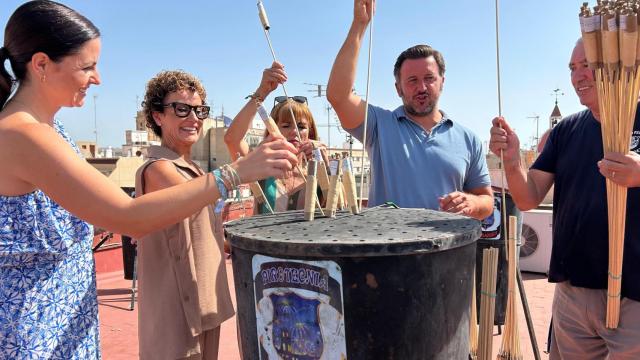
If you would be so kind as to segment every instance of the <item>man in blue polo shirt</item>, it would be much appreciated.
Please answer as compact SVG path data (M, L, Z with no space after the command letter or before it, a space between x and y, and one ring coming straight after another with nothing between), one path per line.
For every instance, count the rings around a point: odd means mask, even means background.
M554 183L553 244L548 281L557 283L552 307L553 331L550 359L640 359L640 145L640 111L636 115L630 150L627 154L603 153L599 107L593 72L588 67L583 45L580 40L574 48L569 65L572 83L580 101L587 109L567 117L551 131L541 154L529 170L525 170L520 162L518 137L503 118L493 119L490 148L496 155L503 151L506 176L513 200L522 211L536 207ZM628 188L627 213L622 279L620 320L618 328L614 330L605 328L608 272L608 237L607 202L605 178Z
M445 63L441 54L427 45L417 45L406 50L398 57L394 69L397 92L404 104L392 111L369 105L368 111L366 148L370 157L372 178L369 196L369 206L375 206L390 200L402 207L413 207L437 209L483 219L491 214L493 207L493 198L488 171L480 140L473 133L450 118L438 108L438 100L444 84ZM354 84L359 50L367 26L371 18L375 0L356 0L353 21L347 37L334 62L327 89L327 97L337 114L343 128L363 142L366 103L351 91Z

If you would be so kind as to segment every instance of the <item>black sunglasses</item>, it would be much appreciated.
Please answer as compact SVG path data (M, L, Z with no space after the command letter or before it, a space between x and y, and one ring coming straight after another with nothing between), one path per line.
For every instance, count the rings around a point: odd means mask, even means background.
M208 118L210 111L210 106L202 105L191 105L179 102L173 102L166 104L162 105L162 107L173 107L176 116L182 118L188 117L192 109L197 119L202 120Z
M278 104L284 102L288 99L291 99L299 103L303 104L307 103L307 97L303 96L298 96L288 97L288 98L285 96L278 96L274 98L274 107L277 102Z

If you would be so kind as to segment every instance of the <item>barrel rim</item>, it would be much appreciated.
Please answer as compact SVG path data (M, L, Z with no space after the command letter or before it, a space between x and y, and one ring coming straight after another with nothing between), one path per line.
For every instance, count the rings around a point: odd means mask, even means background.
M464 216L426 209L405 208L399 209L377 207L364 210L360 215L351 215L346 211L338 212L336 219L317 217L313 223L303 222L304 214L302 210L272 214L260 215L249 218L235 220L225 225L225 234L231 245L235 247L261 254L312 257L317 258L407 255L433 253L457 248L474 242L481 237L480 221ZM289 224L295 229L305 225L315 227L326 225L334 227L342 222L350 220L351 216L382 218L386 215L397 214L388 212L400 210L415 217L420 216L427 220L417 223L410 223L414 233L405 232L407 236L395 238L384 235L379 239L357 237L336 239L323 227L324 239L313 241L306 239L296 239L294 233L280 239L265 235L264 230L274 226ZM438 236L417 235L412 237L411 234L422 233L427 230L434 231L442 229ZM281 223L264 225L267 219L273 220L274 216L281 219ZM249 232L242 228L255 223L254 232ZM425 228L417 232L416 228Z

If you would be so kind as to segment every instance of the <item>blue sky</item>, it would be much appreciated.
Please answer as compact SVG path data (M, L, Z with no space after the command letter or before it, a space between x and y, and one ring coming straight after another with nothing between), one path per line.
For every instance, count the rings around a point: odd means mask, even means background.
M58 115L76 141L94 139L93 94L97 95L97 121L100 146L120 146L124 141L124 130L133 128L137 104L142 98L146 81L161 70L184 69L202 79L216 115L224 108L225 115L233 117L245 103L244 98L258 86L262 70L273 62L257 14L256 1L188 0L180 2L157 0L70 0L63 2L86 16L101 29L103 46L99 66L103 85L91 88L84 108L63 109ZM487 140L491 119L498 113L496 83L495 42L495 11L493 0L457 1L379 0L374 21L373 52L370 103L393 109L401 104L393 85L392 67L398 54L412 45L426 43L441 51L447 64L446 79L439 105L450 117L473 130L483 141ZM500 43L503 113L516 129L522 143L530 143L535 133L535 121L526 117L540 115L540 133L546 128L554 102L553 89L560 88L564 94L558 100L563 116L583 109L571 86L567 64L575 41L580 35L577 15L582 2L541 0L534 2L500 1ZM312 87L303 83L326 84L333 61L345 37L352 18L353 0L304 1L284 0L263 0L271 25L271 37L276 54L287 70L289 80L286 85L289 95L307 95L313 114L320 125L327 125L326 98L313 98ZM366 81L368 35L360 56L356 89L364 97ZM3 0L0 15L2 37L8 17L23 1ZM331 145L344 140L345 133L332 126ZM279 87L266 102L271 106L273 96L284 94ZM320 135L327 142L327 127L320 127ZM338 124L335 114L330 114L332 124Z

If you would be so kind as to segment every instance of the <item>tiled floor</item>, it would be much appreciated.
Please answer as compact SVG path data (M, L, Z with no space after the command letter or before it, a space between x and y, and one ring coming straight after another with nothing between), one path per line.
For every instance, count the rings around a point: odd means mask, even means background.
M130 289L131 281L124 280L122 272L98 275L98 294L100 318L101 344L103 359L114 360L137 359L138 355L137 334L137 309L129 310L131 295ZM546 281L546 278L540 275L524 273L523 277L528 300L533 320L535 332L542 359L549 359L543 351L546 347L547 335L550 317L554 286ZM236 326L235 317L222 324L220 351L219 360L240 360L236 336ZM534 359L524 316L521 310L519 317L519 324L521 344L524 359ZM494 340L493 351L497 356L500 346L501 338L497 333L497 326L494 332ZM231 263L227 261L227 270L230 285L233 286Z

